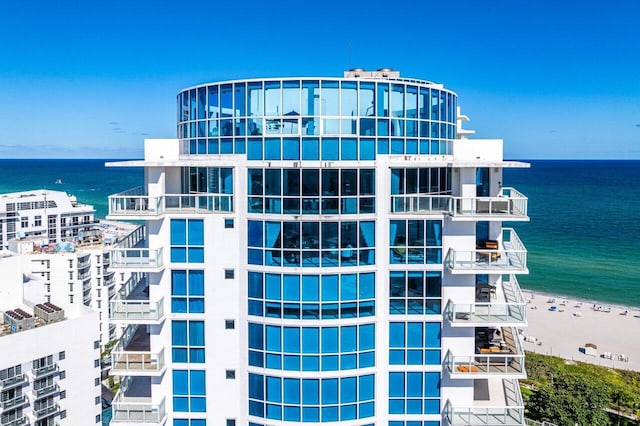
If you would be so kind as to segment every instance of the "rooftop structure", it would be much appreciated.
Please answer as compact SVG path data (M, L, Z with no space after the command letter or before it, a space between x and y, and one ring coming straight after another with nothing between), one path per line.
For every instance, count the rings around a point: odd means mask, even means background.
M38 190L0 194L0 247L6 246L9 240L18 237L23 237L33 235L42 235L47 237L50 242L59 242L77 236L79 232L90 228L98 222L94 217L95 211L92 206L79 203L75 196L59 191L42 189Z
M324 423L354 426L523 425L524 407L516 379L525 377L524 356L516 327L526 325L525 308L516 275L527 273L527 251L514 229L503 227L503 222L527 221L527 198L514 188L503 187L502 169L529 165L503 159L502 140L472 140L462 125L467 118L459 113L457 95L440 84L402 77L392 70L350 70L341 78L274 78L226 81L189 87L177 95L177 139L145 140L145 160L111 163L110 167L145 166L145 186L109 196L109 218L147 221L148 239L144 249L115 249L119 262L111 266L144 276L122 292L122 306L112 310L112 319L128 327L112 356L115 374L124 381L113 403L113 425L166 424L181 425L234 424L255 426Z

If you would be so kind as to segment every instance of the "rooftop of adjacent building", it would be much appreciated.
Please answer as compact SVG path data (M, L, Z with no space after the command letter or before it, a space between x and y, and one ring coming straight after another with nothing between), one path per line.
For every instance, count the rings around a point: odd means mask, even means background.
M65 310L50 302L38 304L30 308L25 304L0 312L2 317L0 324L0 337L45 326L49 324L60 322L66 319Z
M78 251L104 248L116 245L125 239L141 226L131 223L101 220L98 224L91 229L78 231L78 237L68 237L63 241L56 243L50 243L46 235L33 235L15 238L8 241L8 245L9 251L19 254L55 254L74 253Z
M39 189L35 190L24 191L0 194L0 211L9 211L56 208L62 210L68 209L73 210L81 210L93 213L95 209L90 205L84 204L78 201L76 197L63 191L56 191L44 189ZM7 208L11 203L15 203L11 210Z

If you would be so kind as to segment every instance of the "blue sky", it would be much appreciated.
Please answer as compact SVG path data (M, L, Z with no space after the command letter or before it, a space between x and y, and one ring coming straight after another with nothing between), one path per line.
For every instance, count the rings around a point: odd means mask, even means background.
M379 68L388 67L400 70L401 75L439 82L458 93L463 110L472 120L467 127L477 130L476 137L504 138L506 158L640 158L640 1L517 1L338 1L178 1L146 0L78 1L1 1L0 5L0 158L58 157L141 158L144 137L175 137L175 95L182 87L223 79L269 76L340 76L347 67Z

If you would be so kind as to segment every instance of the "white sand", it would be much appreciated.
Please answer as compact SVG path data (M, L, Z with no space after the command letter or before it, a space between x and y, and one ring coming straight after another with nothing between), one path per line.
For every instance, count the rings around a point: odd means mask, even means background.
M627 308L595 303L596 306L611 307L611 312L604 312L593 309L594 302L582 302L582 306L577 307L578 300L523 290L523 297L528 301L527 310L528 327L524 329L523 334L538 339L541 344L526 341L522 344L525 350L544 354L557 356L570 360L580 361L610 367L640 371L640 310L629 308L629 315L621 315ZM597 356L589 356L579 351L587 343L597 344ZM607 359L600 356L609 351L615 359ZM622 354L628 357L628 362L618 360L617 356ZM549 311L550 306L557 306L557 312ZM555 298L555 303L548 303L549 298ZM568 300L567 305L563 307L564 300ZM579 316L573 315L580 312Z

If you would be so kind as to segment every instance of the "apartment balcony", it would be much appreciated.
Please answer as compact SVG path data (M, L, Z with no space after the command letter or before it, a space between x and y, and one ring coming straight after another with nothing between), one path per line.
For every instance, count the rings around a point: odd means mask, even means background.
M451 212L452 200L452 195L409 194L407 195L392 195L390 205L391 213L414 214L448 214Z
M228 212L232 212L234 208L233 203L233 196L229 194L211 194L207 193L193 194L165 194L158 196L150 196L146 194L144 187L140 187L109 196L109 210L108 219L123 220L146 220L159 219L166 213L178 213L182 214L197 213Z
M34 379L41 379L41 378L56 374L57 373L59 369L58 365L54 363L37 368L33 368L31 371L31 375L32 375Z
M476 285L476 302L469 304L455 303L450 299L445 309L445 316L453 327L486 326L494 325L499 326L526 326L526 305L518 282L515 275L511 275L507 278L503 277L497 285Z
M7 410L16 408L28 403L28 400L27 400L25 395L21 395L15 397L11 399L0 401L0 408L4 410Z
M150 337L146 330L146 327L134 326L129 326L124 332L121 338L111 352L111 374L123 376L155 376L163 373L165 369L164 348L158 352L152 352L150 348Z
M490 221L494 220L501 221L528 221L527 208L528 198L514 188L502 188L497 197L453 197L451 213L453 221Z
M112 401L112 417L111 424L133 424L142 426L147 425L163 425L166 420L165 402L164 398L158 402L153 399L151 395L151 384L149 378L141 377L132 378L127 376L123 381L119 390Z
M489 378L498 376L502 378L526 378L525 363L525 354L515 328L503 327L502 329L480 328L476 330L476 352L473 356L457 355L449 351L445 357L445 364L452 378L474 379L479 378Z
M0 390L7 390L7 389L16 387L21 386L26 383L27 379L25 375L23 374L19 374L14 376L13 376L6 379L0 380Z
M113 322L123 322L127 324L159 324L165 319L164 306L164 300L154 301L149 301L149 290L146 278L140 275L132 275L132 277L126 282L118 293L110 302L111 311L110 318Z
M508 228L503 228L497 240L488 241L481 245L478 243L476 250L462 250L450 249L445 260L445 264L453 274L481 274L528 273L527 264L527 250L514 229Z
M38 408L34 408L31 414L34 421L37 421L55 414L59 411L59 404L53 404L42 407Z
M111 249L111 268L116 269L133 270L137 271L142 270L150 272L160 272L164 270L163 255L163 248L154 249L146 248L123 248L117 247Z
M28 418L25 415L17 416L14 415L3 419L0 421L0 425L5 426L28 426L29 424Z
M517 379L483 379L474 381L474 401L472 406L464 406L453 403L449 400L444 407L447 421L450 426L524 426L524 404Z
M51 385L38 389L33 389L32 393L33 393L34 398L37 399L43 398L54 394L58 392L59 388L57 384L51 384Z

